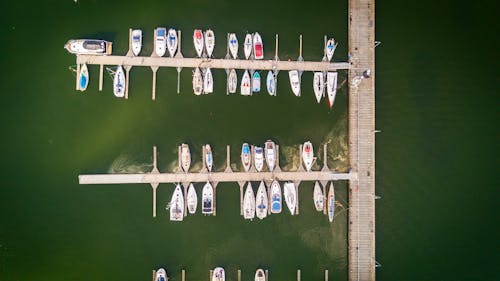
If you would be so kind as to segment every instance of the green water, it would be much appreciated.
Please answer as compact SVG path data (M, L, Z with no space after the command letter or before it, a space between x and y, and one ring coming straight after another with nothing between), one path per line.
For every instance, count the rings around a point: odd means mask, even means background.
M74 75L67 68L76 62L62 47L69 38L96 37L114 41L114 53L125 54L128 44L128 27L141 27L145 33L143 55L152 52L152 29L158 25L183 29L183 55L194 56L190 38L193 28L213 28L217 37L215 56L225 56L224 33L234 31L241 40L246 31L260 31L264 41L266 58L271 58L275 32L280 34L280 59L297 58L299 32L304 36L304 59L320 60L323 34L333 34L340 43L334 59L346 60L347 34L347 1L292 3L288 1L268 1L259 8L226 1L145 1L64 1L1 2L1 53L2 180L0 191L0 280L149 280L152 268L165 267L174 280L180 280L181 269L187 269L187 280L208 280L208 270L218 265L225 267L229 278L235 281L237 268L242 269L244 280L250 280L257 267L269 268L271 280L295 280L296 269L301 267L303 280L321 280L324 268L330 270L330 280L347 280L347 184L337 183L338 214L333 225L313 210L312 183L301 183L299 216L292 217L286 213L259 221L247 222L239 214L239 190L236 184L219 184L217 217L190 216L182 223L170 223L164 206L171 196L172 185L159 185L157 219L151 217L151 187L142 185L78 186L77 177L80 173L132 172L150 169L152 146L158 145L160 171L170 171L176 164L176 144L189 142L195 158L199 158L201 144L212 143L216 169L224 169L225 144L232 144L233 163L237 163L239 146L243 141L258 144L271 137L282 147L281 160L288 169L297 165L295 146L309 138L316 146L329 142L329 165L339 170L347 169L347 94L345 86L338 94L333 112L329 113L325 104L316 105L312 91L312 73L304 73L302 98L296 99L289 88L286 73L280 73L277 98L262 94L251 97L225 96L225 72L214 70L215 94L197 97L192 94L190 69L182 70L180 96L176 92L176 70L162 68L158 73L156 102L151 101L151 70L137 67L131 70L129 101L113 98L110 77L105 77L103 92L98 92L98 67L90 66L90 86L84 94L75 92ZM492 4L449 1L413 4L395 1L377 2L377 40L384 42L377 49L377 128L383 131L377 135L377 194L383 197L377 203L376 239L379 280L498 280L498 212L494 209L498 192L498 110L496 92L497 70L490 61L498 61L497 25Z

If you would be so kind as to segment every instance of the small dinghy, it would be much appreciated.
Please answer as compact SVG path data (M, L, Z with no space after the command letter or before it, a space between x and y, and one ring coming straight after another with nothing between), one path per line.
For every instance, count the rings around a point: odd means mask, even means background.
M267 217L268 207L268 197L266 189L266 187L263 181L261 181L257 192L255 206L256 204L256 215L259 219L263 219Z
M197 95L201 95L203 92L203 79L202 74L199 68L197 68L194 70L193 77L193 82L192 80L194 94Z
M255 92L260 92L261 86L261 77L258 71L256 71L253 73L252 80L252 92L257 93Z
M255 274L254 281L266 281L265 277L265 273L263 269L257 269L256 273Z
M329 222L332 222L334 217L335 205L335 199L334 186L333 181L330 185L328 195L328 214Z
M212 185L207 181L203 188L202 195L202 214L208 215L213 213L213 200L214 202L213 190Z
M253 37L253 48L254 58L259 60L263 59L264 55L263 50L263 46L262 39L259 33L257 32L256 32Z
M180 184L177 184L171 199L170 204L170 220L173 221L182 221L184 217L184 199L182 191Z
M156 55L160 57L164 56L166 49L167 33L166 28L162 27L158 27L156 30L155 39L155 51Z
M243 143L242 148L241 156L242 164L246 172L248 172L251 166L252 161L251 160L251 153L250 146L247 144L249 143Z
M327 75L327 88L328 104L330 108L333 106L335 100L337 87L337 72L328 72Z
M193 39L195 50L197 54L198 57L201 57L203 52L204 47L204 43L203 32L199 29L195 29L193 35Z
M205 163L208 171L210 172L212 171L213 163L213 156L211 148L212 147L208 144L206 144L205 147Z
M316 72L314 73L313 84L313 88L317 102L320 103L322 97L324 92L324 77L322 72Z
M100 55L112 55L112 42L102 40L92 39L72 39L67 42L64 47L67 51L73 54L79 54Z
M154 281L167 281L168 279L168 277L165 269L161 268L160 267L157 271L156 269Z
M262 147L255 146L257 147L254 147L254 165L257 171L260 172L261 172L264 164L264 160L263 149Z
M78 90L80 91L84 91L86 90L89 83L89 74L88 69L86 64L83 64L81 67L80 72L78 76Z
M212 279L211 281L225 281L225 272L223 268L221 267L217 267L213 270Z
M171 27L168 31L167 47L169 52L170 57L174 57L176 53L178 45L178 38L176 30L172 28Z
M239 46L238 45L238 41L236 36L235 33L230 33L228 39L228 47L232 57L234 58L232 59L237 59L238 50Z
M297 196L294 183L290 182L288 182L284 184L284 195L285 201L289 209L291 214L293 215L295 214L296 206L296 202L297 202L296 198Z
M306 171L311 171L314 159L314 155L312 143L309 141L308 141L304 143L302 149L302 157L304 165L306 169Z
M266 82L267 90L269 94L269 95L274 96L276 95L276 80L273 72L272 71L268 71Z
M205 46L207 55L209 58L213 56L212 55L215 45L215 36L213 31L209 29L205 33Z
M313 199L315 207L318 212L322 212L324 208L324 196L320 183L317 181L316 180L314 187L313 195Z
M124 97L126 84L125 83L125 74L121 65L119 65L114 75L113 84L114 95L119 98Z
M231 93L236 93L237 87L237 74L235 70L236 69L231 69L229 73L228 80L228 92Z
M266 163L270 171L272 172L274 169L276 162L277 155L276 154L276 146L274 142L270 140L267 140L264 145L265 149L264 151Z
M251 85L250 76L248 70L245 70L245 71L242 78L240 88L241 95L246 96L248 96L252 94L251 91Z
M255 216L255 202L256 204L254 193L252 186L250 182L249 181L245 192L243 203L243 213L244 219L248 219L252 220Z
M134 29L131 34L132 38L132 51L135 56L138 56L142 48L142 30L138 29Z
M196 211L198 202L197 198L197 194L193 184L191 183L190 182L187 193L187 207L190 214L194 214Z
M300 78L299 74L297 70L293 70L289 71L289 78L292 90L294 94L298 97L302 96L301 95L300 86Z
M326 48L325 46L326 50L325 50L327 57L328 61L331 61L336 48L335 40L332 38L331 38L327 41Z
M183 143L181 146L181 166L185 173L186 171L186 174L189 170L191 162L191 158L189 146L188 144Z
M244 54L246 59L248 60L250 57L251 56L253 47L252 36L251 34L247 33L245 37L244 44Z
M203 85L203 90L204 94L208 94L213 93L213 78L212 73L210 68L206 68L204 72Z
M276 180L274 180L271 185L271 191L270 189L271 195L271 213L281 213L282 209L282 201L281 188L279 182Z

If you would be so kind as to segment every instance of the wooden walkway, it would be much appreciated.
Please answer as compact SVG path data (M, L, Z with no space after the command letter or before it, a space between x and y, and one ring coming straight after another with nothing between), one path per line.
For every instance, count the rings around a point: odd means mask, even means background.
M348 264L350 281L365 280L375 280L375 270L376 266L375 255L375 79L375 0L349 0L349 27L348 37L351 68L349 72L349 135L349 152L352 172L358 176L350 180L349 205ZM366 70L370 71L368 76Z

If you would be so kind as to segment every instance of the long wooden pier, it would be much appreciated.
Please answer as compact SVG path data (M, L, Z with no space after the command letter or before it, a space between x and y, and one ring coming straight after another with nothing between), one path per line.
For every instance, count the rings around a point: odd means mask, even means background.
M348 73L349 80L349 154L352 173L358 175L350 180L349 197L348 259L349 281L368 280L375 280L376 263L375 256L375 75L375 0L349 0L349 16L348 33L349 53L351 68Z

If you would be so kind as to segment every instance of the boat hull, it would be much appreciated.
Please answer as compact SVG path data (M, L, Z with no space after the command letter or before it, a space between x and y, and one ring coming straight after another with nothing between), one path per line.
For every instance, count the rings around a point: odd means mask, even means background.
M223 268L219 267L218 267L214 269L212 275L212 280L210 281L225 281L225 272Z
M295 215L296 205L297 200L296 198L297 196L294 183L288 182L284 184L284 193L285 201L289 210L291 214L291 215Z
M261 147L256 146L255 148L254 146L254 163L255 169L259 172L261 172L263 168L264 162L263 148Z
M301 93L300 86L300 79L299 74L297 70L293 70L289 71L289 78L292 91L293 92L295 96L300 97Z
M245 57L247 60L251 57L253 48L253 40L252 35L247 33L245 37L244 44L244 53Z
M256 214L257 218L262 219L266 218L267 217L268 209L268 197L265 185L261 180L257 193L255 205L256 207Z
M313 84L313 88L316 99L318 104L319 104L324 93L324 77L322 72L316 72L314 73Z
M184 215L184 199L182 191L181 186L178 184L175 189L170 202L170 220L173 221L183 221Z
M242 78L240 88L241 95L246 96L252 95L251 94L251 83L250 76L248 70L245 70L245 71Z
M212 147L208 144L206 144L205 147L205 161L207 169L210 173L212 171L213 163L213 156L211 148Z
M238 40L235 34L234 33L230 33L229 35L228 42L230 53L233 59L237 59L239 45L238 47Z
M168 31L167 43L167 47L169 52L170 57L174 57L176 53L178 45L178 38L176 30L172 28L171 27Z
M256 32L253 37L253 50L254 58L258 60L259 60L263 59L264 55L263 50L263 44L262 39L259 33L257 32Z
M121 98L125 96L126 84L125 78L125 74L121 65L117 67L117 69L114 76L113 83L113 87L114 95L119 98Z
M271 185L271 213L281 213L282 209L282 199L281 188L278 181L274 180Z
M308 141L304 143L302 149L302 158L304 166L306 170L307 171L311 171L312 166L314 161L314 153L312 143L309 141Z
M252 92L256 93L261 91L261 77L258 71L255 71L253 75L252 76Z
M187 205L189 213L192 214L196 213L197 205L198 203L197 194L193 184L191 183L188 188L187 197Z
M335 211L335 197L334 186L333 181L330 185L328 195L328 214L329 222L333 222Z
M212 186L208 181L204 186L202 194L202 214L209 215L213 214L213 203L214 199L213 192L213 188Z
M204 45L204 39L202 30L196 29L193 34L193 41L195 49L196 52L198 57L201 57L203 53Z
M215 45L215 35L213 31L209 29L205 33L204 40L205 38L205 47L207 55L209 58L213 56L212 55Z
M255 204L256 200L252 186L250 182L248 182L244 197L243 204L243 213L244 219L248 219L250 220L254 219L255 215Z
M247 142L242 145L242 151L241 155L242 165L245 171L248 172L251 166L252 161L251 160L251 152L250 147Z
M266 82L267 92L268 90L269 95L274 96L276 95L276 81L274 73L271 71L269 71L267 75Z
M232 93L236 93L237 87L237 75L235 69L231 69L231 70L228 77L228 92L234 94Z
M112 55L112 43L104 40L92 39L72 39L67 42L64 47L67 51L73 54L98 55Z
M327 75L327 92L328 102L330 109L333 105L335 100L337 87L337 81L338 75L337 77L337 72L328 72Z
M159 26L156 30L155 39L155 52L157 56L162 57L165 55L166 51L167 37L167 33L166 28L160 27Z
M320 184L317 180L315 183L313 194L313 199L316 210L319 212L323 211L324 207L324 195Z
M80 72L78 76L78 90L83 92L84 91L86 90L89 83L89 74L88 69L86 64L83 64L80 70Z
M197 68L194 70L193 77L193 82L192 80L194 94L197 95L201 95L203 92L203 77L201 72L199 68Z
M186 174L189 170L191 162L191 158L189 146L188 144L182 144L181 147L181 166L185 173L186 171Z
M213 93L213 78L212 73L210 68L206 68L208 69L205 69L205 72L203 80L203 90L204 94L208 94Z
M137 56L139 55L142 48L142 30L136 29L132 31L132 51L135 56Z
M276 146L274 142L270 140L266 141L266 142L264 146L265 147L264 151L265 153L265 157L266 163L268 167L271 172L274 170L276 162L277 155L276 154Z

